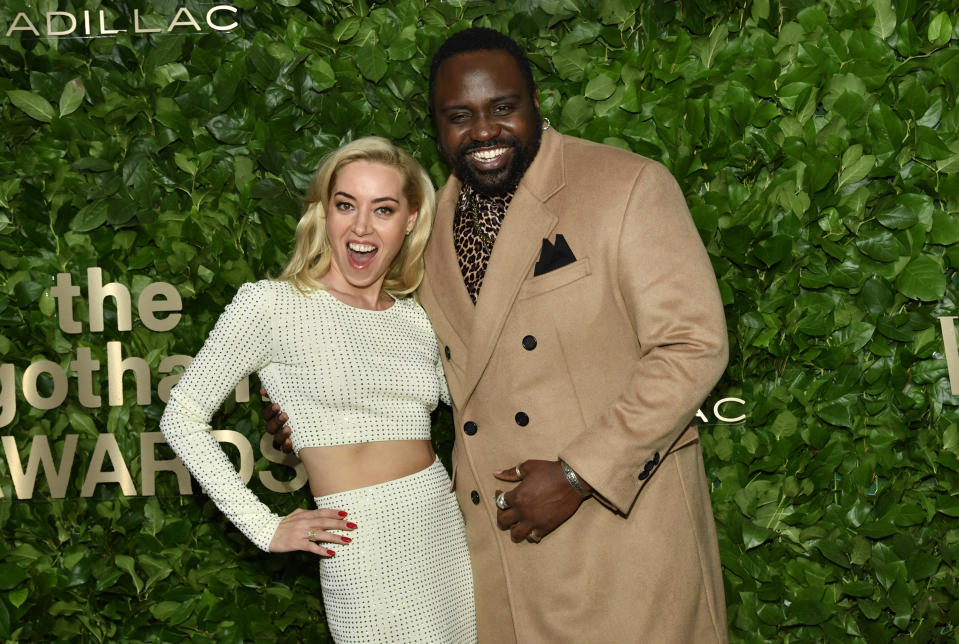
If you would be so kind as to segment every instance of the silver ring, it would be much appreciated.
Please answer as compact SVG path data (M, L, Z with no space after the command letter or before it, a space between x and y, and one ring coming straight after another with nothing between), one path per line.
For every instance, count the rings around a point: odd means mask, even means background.
M522 479L523 479L523 477L520 469L520 465L516 465L514 468L514 471L517 478Z
M535 529L531 530L527 537L527 541L534 543L539 543L542 538L537 534Z
M318 535L315 529L310 529L307 534L307 539L311 541L315 540Z
M505 511L511 508L509 504L505 499L505 492L501 492L496 498L495 502L498 508Z

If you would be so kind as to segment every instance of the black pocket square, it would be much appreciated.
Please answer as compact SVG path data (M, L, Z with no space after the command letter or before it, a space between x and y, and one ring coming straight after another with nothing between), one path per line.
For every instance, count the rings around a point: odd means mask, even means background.
M553 244L548 239L544 238L542 242L542 248L540 258L534 268L534 277L557 269L576 261L576 258L562 234L557 234Z

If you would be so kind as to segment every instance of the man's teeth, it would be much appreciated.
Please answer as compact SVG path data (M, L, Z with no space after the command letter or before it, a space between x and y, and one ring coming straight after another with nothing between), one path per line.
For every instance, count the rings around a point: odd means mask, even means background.
M376 246L368 244L364 244L352 242L348 244L348 248L354 252L367 253L376 250Z
M496 148L476 150L471 153L472 156L477 159L487 161L495 158L505 153L508 148L500 147L501 148Z

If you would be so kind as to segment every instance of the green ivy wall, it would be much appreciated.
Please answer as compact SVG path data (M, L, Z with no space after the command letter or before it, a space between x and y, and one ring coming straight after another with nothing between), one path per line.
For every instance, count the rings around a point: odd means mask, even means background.
M239 284L282 267L299 211L298 199L321 155L341 142L367 133L390 137L416 153L439 186L447 174L435 148L425 95L429 55L452 30L480 24L507 31L531 53L543 111L560 131L635 150L666 163L680 182L715 267L726 307L731 347L730 367L706 410L703 442L724 567L732 641L959 641L959 397L951 394L939 317L959 315L959 54L956 1L827 0L659 1L622 0L430 1L241 0L215 20L239 26L219 32L201 22L209 3L41 1L0 4L0 361L15 374L16 414L1 430L6 458L0 460L0 639L111 641L326 641L315 559L304 555L270 556L257 551L200 495L180 495L174 474L158 474L155 496L142 490L140 433L155 431L163 406L153 388L150 404L137 404L129 379L123 405L107 405L105 368L93 378L103 406L83 407L70 366L82 346L104 365L108 341L157 368L165 356L194 353ZM135 317L132 331L119 331L109 310L105 332L90 332L85 306L76 307L82 333L64 334L50 289L58 272L85 289L92 265L137 295L153 281L171 282L183 297L183 318L172 332L151 332ZM79 441L64 498L55 498L41 475L31 499L19 499L11 482L9 445L26 465L34 436L46 436L59 460L71 434ZM22 10L42 33L45 11L84 12L116 29L129 28L136 9L142 26L161 33L51 38L8 29ZM70 375L69 394L58 408L40 411L26 404L20 385L24 371L41 358L57 363ZM100 434L112 433L137 489L127 496L117 484L99 484L90 498L79 494ZM289 479L290 471L259 457L257 405L230 404L215 423L250 435L261 468ZM718 397L739 397L744 422L719 422L709 411ZM281 512L309 504L308 494L263 494ZM181 6L200 18L201 29L164 30ZM437 447L448 456L451 424L446 410L436 420ZM42 375L38 394L50 397L57 383Z

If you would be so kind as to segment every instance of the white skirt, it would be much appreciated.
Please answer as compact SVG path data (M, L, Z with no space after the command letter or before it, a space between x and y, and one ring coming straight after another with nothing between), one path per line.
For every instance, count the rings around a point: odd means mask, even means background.
M473 584L463 520L454 495L450 490L450 478L438 458L430 467L411 475L371 486L314 498L317 507L345 510L357 529L340 533L353 539L349 544L325 544L337 554L320 560L320 574L327 622L337 644L402 643L437 643L464 644L476 642Z

